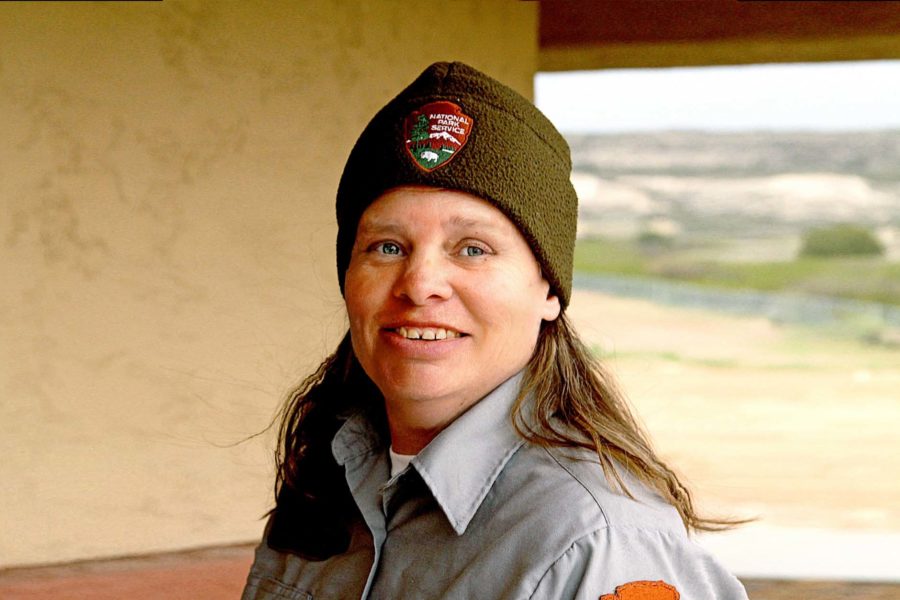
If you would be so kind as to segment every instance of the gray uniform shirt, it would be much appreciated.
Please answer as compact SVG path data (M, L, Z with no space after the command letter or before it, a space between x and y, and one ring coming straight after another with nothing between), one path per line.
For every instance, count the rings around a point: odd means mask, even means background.
M676 510L631 478L625 479L636 501L610 489L595 457L587 451L546 449L524 442L511 426L510 411L521 381L520 375L507 381L447 427L396 476L390 480L387 446L362 414L349 418L333 439L332 449L360 511L347 552L319 562L269 548L264 537L248 577L242 600L273 599L321 600L348 599L559 599L610 600L631 597L669 599L698 600L735 600L748 598L739 581L689 539ZM638 587L657 595L635 596Z

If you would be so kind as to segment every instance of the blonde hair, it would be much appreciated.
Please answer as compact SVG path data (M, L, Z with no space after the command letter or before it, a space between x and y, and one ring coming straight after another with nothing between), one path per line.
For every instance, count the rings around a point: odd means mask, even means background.
M671 468L656 454L647 435L633 415L628 402L612 374L581 341L565 316L561 314L556 321L545 323L526 371L524 381L511 415L516 431L530 443L547 447L577 447L589 449L596 454L605 477L612 487L633 498L619 472L619 466L656 492L678 510L687 530L717 531L730 528L744 521L701 517L696 511L690 491Z

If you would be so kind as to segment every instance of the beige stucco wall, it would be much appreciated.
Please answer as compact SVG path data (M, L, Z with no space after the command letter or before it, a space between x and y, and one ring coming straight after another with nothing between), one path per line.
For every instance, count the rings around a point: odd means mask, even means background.
M473 0L437 4L396 1L194 2L167 0L161 3L0 3L0 477L0 566L79 559L257 539L270 501L272 435L238 443L267 426L284 392L327 352L344 328L344 317L333 268L333 198L343 159L373 110L434 59L466 60L529 94L537 55L536 7L533 3Z

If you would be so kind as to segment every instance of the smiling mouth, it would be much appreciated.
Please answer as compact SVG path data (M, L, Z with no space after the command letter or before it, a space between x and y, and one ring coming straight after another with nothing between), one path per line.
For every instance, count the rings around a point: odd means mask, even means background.
M401 327L391 330L408 340L417 340L434 341L459 338L464 336L465 334L449 329L425 327L426 328L406 327Z

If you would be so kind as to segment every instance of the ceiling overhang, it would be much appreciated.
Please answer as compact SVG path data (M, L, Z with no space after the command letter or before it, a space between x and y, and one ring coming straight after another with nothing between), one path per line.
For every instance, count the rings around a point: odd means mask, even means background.
M900 59L900 1L848 1L696 0L541 0L540 5L539 70L546 71L746 64L754 63Z

